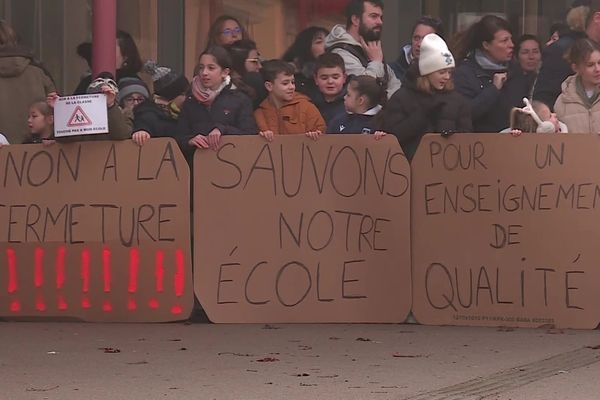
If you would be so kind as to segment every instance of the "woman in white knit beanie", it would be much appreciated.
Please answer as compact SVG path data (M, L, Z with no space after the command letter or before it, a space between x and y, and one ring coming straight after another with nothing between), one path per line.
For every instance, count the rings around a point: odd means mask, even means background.
M418 63L413 63L409 69L404 85L390 99L382 112L378 129L394 134L398 139L409 161L414 155L422 137L427 133L436 133L449 134L457 132L472 132L472 126L470 108L468 102L459 93L455 92L452 77L455 65L454 58L443 39L434 32L425 36L422 42Z

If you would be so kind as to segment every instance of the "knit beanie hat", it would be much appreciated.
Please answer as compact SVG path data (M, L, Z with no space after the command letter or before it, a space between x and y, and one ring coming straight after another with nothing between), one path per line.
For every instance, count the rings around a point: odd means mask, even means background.
M133 77L126 77L119 80L118 84L119 92L116 99L120 105L124 99L130 95L134 93L138 93L144 97L144 98L148 99L150 95L149 90L145 83L141 80L137 78Z
M422 77L443 69L455 67L455 61L445 42L441 37L434 33L430 33L424 37L421 44L419 60L419 72Z
M170 101L180 95L185 93L189 89L190 83L184 75L178 74L172 71L170 68L162 66L158 66L154 60L148 60L144 65L144 70L152 76L155 94Z

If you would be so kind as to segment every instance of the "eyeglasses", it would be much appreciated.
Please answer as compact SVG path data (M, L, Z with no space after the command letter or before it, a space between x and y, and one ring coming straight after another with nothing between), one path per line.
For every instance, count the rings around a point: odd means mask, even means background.
M261 59L259 58L247 58L245 61L252 63L258 64L261 63Z
M141 96L139 97L128 97L125 99L124 100L125 103L130 104L137 104L141 103L145 101L145 98Z
M223 35L230 36L234 34L239 34L242 32L240 27L237 27L232 29L228 28L224 29L222 32Z

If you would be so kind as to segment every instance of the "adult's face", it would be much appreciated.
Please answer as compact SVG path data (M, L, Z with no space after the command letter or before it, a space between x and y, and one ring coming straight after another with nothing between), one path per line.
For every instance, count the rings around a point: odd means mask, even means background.
M484 50L487 54L492 60L500 63L504 63L510 61L513 55L514 45L512 41L512 34L505 30L500 30L496 32L492 41L487 42L483 42L483 46Z
M380 40L383 24L383 10L379 7L369 2L364 2L364 8L363 13L360 19L359 28L359 33L367 42L372 41Z
M311 44L311 52L312 56L316 59L317 58L321 55L325 53L325 40L326 36L324 32L318 32L313 38Z
M413 33L411 43L411 50L413 58L418 59L420 55L420 49L423 38L428 34L436 32L433 27L426 25L420 24L415 27Z
M233 43L238 40L242 39L242 32L241 28L236 21L232 20L226 20L223 24L221 30L218 34L218 43L221 45L228 45Z
M538 70L540 66L541 60L541 51L538 42L534 40L526 40L520 45L519 51L517 55L518 61L523 71L528 72L534 72Z

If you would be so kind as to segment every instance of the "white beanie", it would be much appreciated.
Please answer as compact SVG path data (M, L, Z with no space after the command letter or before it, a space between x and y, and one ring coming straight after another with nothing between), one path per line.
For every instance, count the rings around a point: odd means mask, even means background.
M419 64L419 70L421 77L443 69L455 67L455 61L445 42L441 37L434 33L430 33L423 38L420 49Z
M5 136L0 133L0 145L8 145L9 143Z

